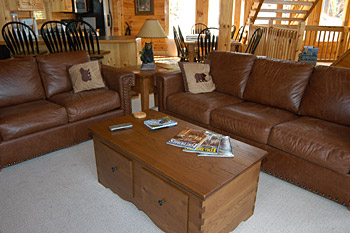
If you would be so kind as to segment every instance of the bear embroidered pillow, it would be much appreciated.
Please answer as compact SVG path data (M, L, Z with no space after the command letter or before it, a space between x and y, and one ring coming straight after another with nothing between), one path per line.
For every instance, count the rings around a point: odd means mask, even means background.
M100 88L104 88L105 86L101 73L100 68L98 61L91 61L86 63L78 64L74 65L68 69L71 79L74 92L75 93L81 92L82 91L95 89Z
M209 73L210 73L210 66L211 65L202 63L186 62L179 62L180 70L181 68L185 89L187 91L193 93L204 93L211 92L215 90L215 85L213 82L212 78Z

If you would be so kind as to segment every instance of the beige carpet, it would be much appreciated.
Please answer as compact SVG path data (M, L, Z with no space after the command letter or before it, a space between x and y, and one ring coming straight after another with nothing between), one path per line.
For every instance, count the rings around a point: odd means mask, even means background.
M123 233L146 233L161 232L145 214L137 209L134 205L121 199L115 194L98 183L92 140L72 147L65 149L4 169L0 174L0 233L7 233L96 233L112 232ZM345 233L350 232L350 212L343 206L261 172L256 203L255 214L236 228L235 233ZM138 110L139 99L133 99L133 112Z
M58 232L91 233L115 232L128 233L144 233L161 232L145 214L137 209L134 205L121 199L116 195L98 183L97 179L92 140L73 147L56 152L4 169L0 174L0 233L54 233ZM345 233L350 231L350 213L345 207L268 175L261 173L256 203L255 214L247 221L240 224L234 233L314 233Z

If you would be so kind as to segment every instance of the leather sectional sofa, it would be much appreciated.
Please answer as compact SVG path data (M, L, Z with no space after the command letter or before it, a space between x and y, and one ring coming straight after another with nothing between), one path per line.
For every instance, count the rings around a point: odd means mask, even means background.
M159 73L155 75L159 96L159 110L166 113L226 135L263 149L269 152L262 163L262 170L267 173L344 205L350 208L350 69L321 66L262 58L247 54L215 51L211 53L208 59L210 66L210 73L216 86L216 91L208 93L194 94L185 91L181 72L165 73Z
M90 61L88 53L84 51L79 52L59 53L19 59L12 59L0 61L0 169L50 152L82 142L91 138L88 131L90 125L131 113L131 88L134 84L134 74L109 66L101 65L101 70L104 81L108 88L98 89L74 93L68 71L69 66Z

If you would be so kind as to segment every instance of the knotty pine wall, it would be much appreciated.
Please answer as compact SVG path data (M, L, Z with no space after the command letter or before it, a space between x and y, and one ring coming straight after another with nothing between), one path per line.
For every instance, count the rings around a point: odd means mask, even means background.
M168 12L169 0L154 0L154 14L150 15L135 15L135 0L113 0L114 29L115 35L124 35L125 31L127 27L126 22L129 24L131 31L131 35L136 36L141 28L146 19L157 19L160 23L167 35L168 35L169 31L169 17ZM168 38L152 38L154 54L157 55L167 55L168 47ZM145 42L150 42L152 39L142 39L142 48Z

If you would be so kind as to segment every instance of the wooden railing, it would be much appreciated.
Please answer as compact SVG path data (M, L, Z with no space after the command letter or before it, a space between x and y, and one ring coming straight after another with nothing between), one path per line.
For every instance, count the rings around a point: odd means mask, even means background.
M250 25L249 30L249 36L253 33L256 28L261 27L264 29L264 33L258 46L255 52L256 55L266 56L272 58L288 60L298 60L298 55L302 50L303 46L313 46L319 48L318 57L318 61L324 61L331 62L335 60L350 48L350 27L338 26L303 26L303 24L297 25Z
M319 48L318 57L318 61L333 61L335 60L350 48L350 35L349 31L350 27L337 26L306 26L305 29L303 46L314 46Z
M295 56L298 36L297 34L297 30L291 29L285 29L274 27L270 27L262 26L264 32L259 44L255 52L256 55L261 55L266 56L270 58L282 59L287 60L295 60Z

